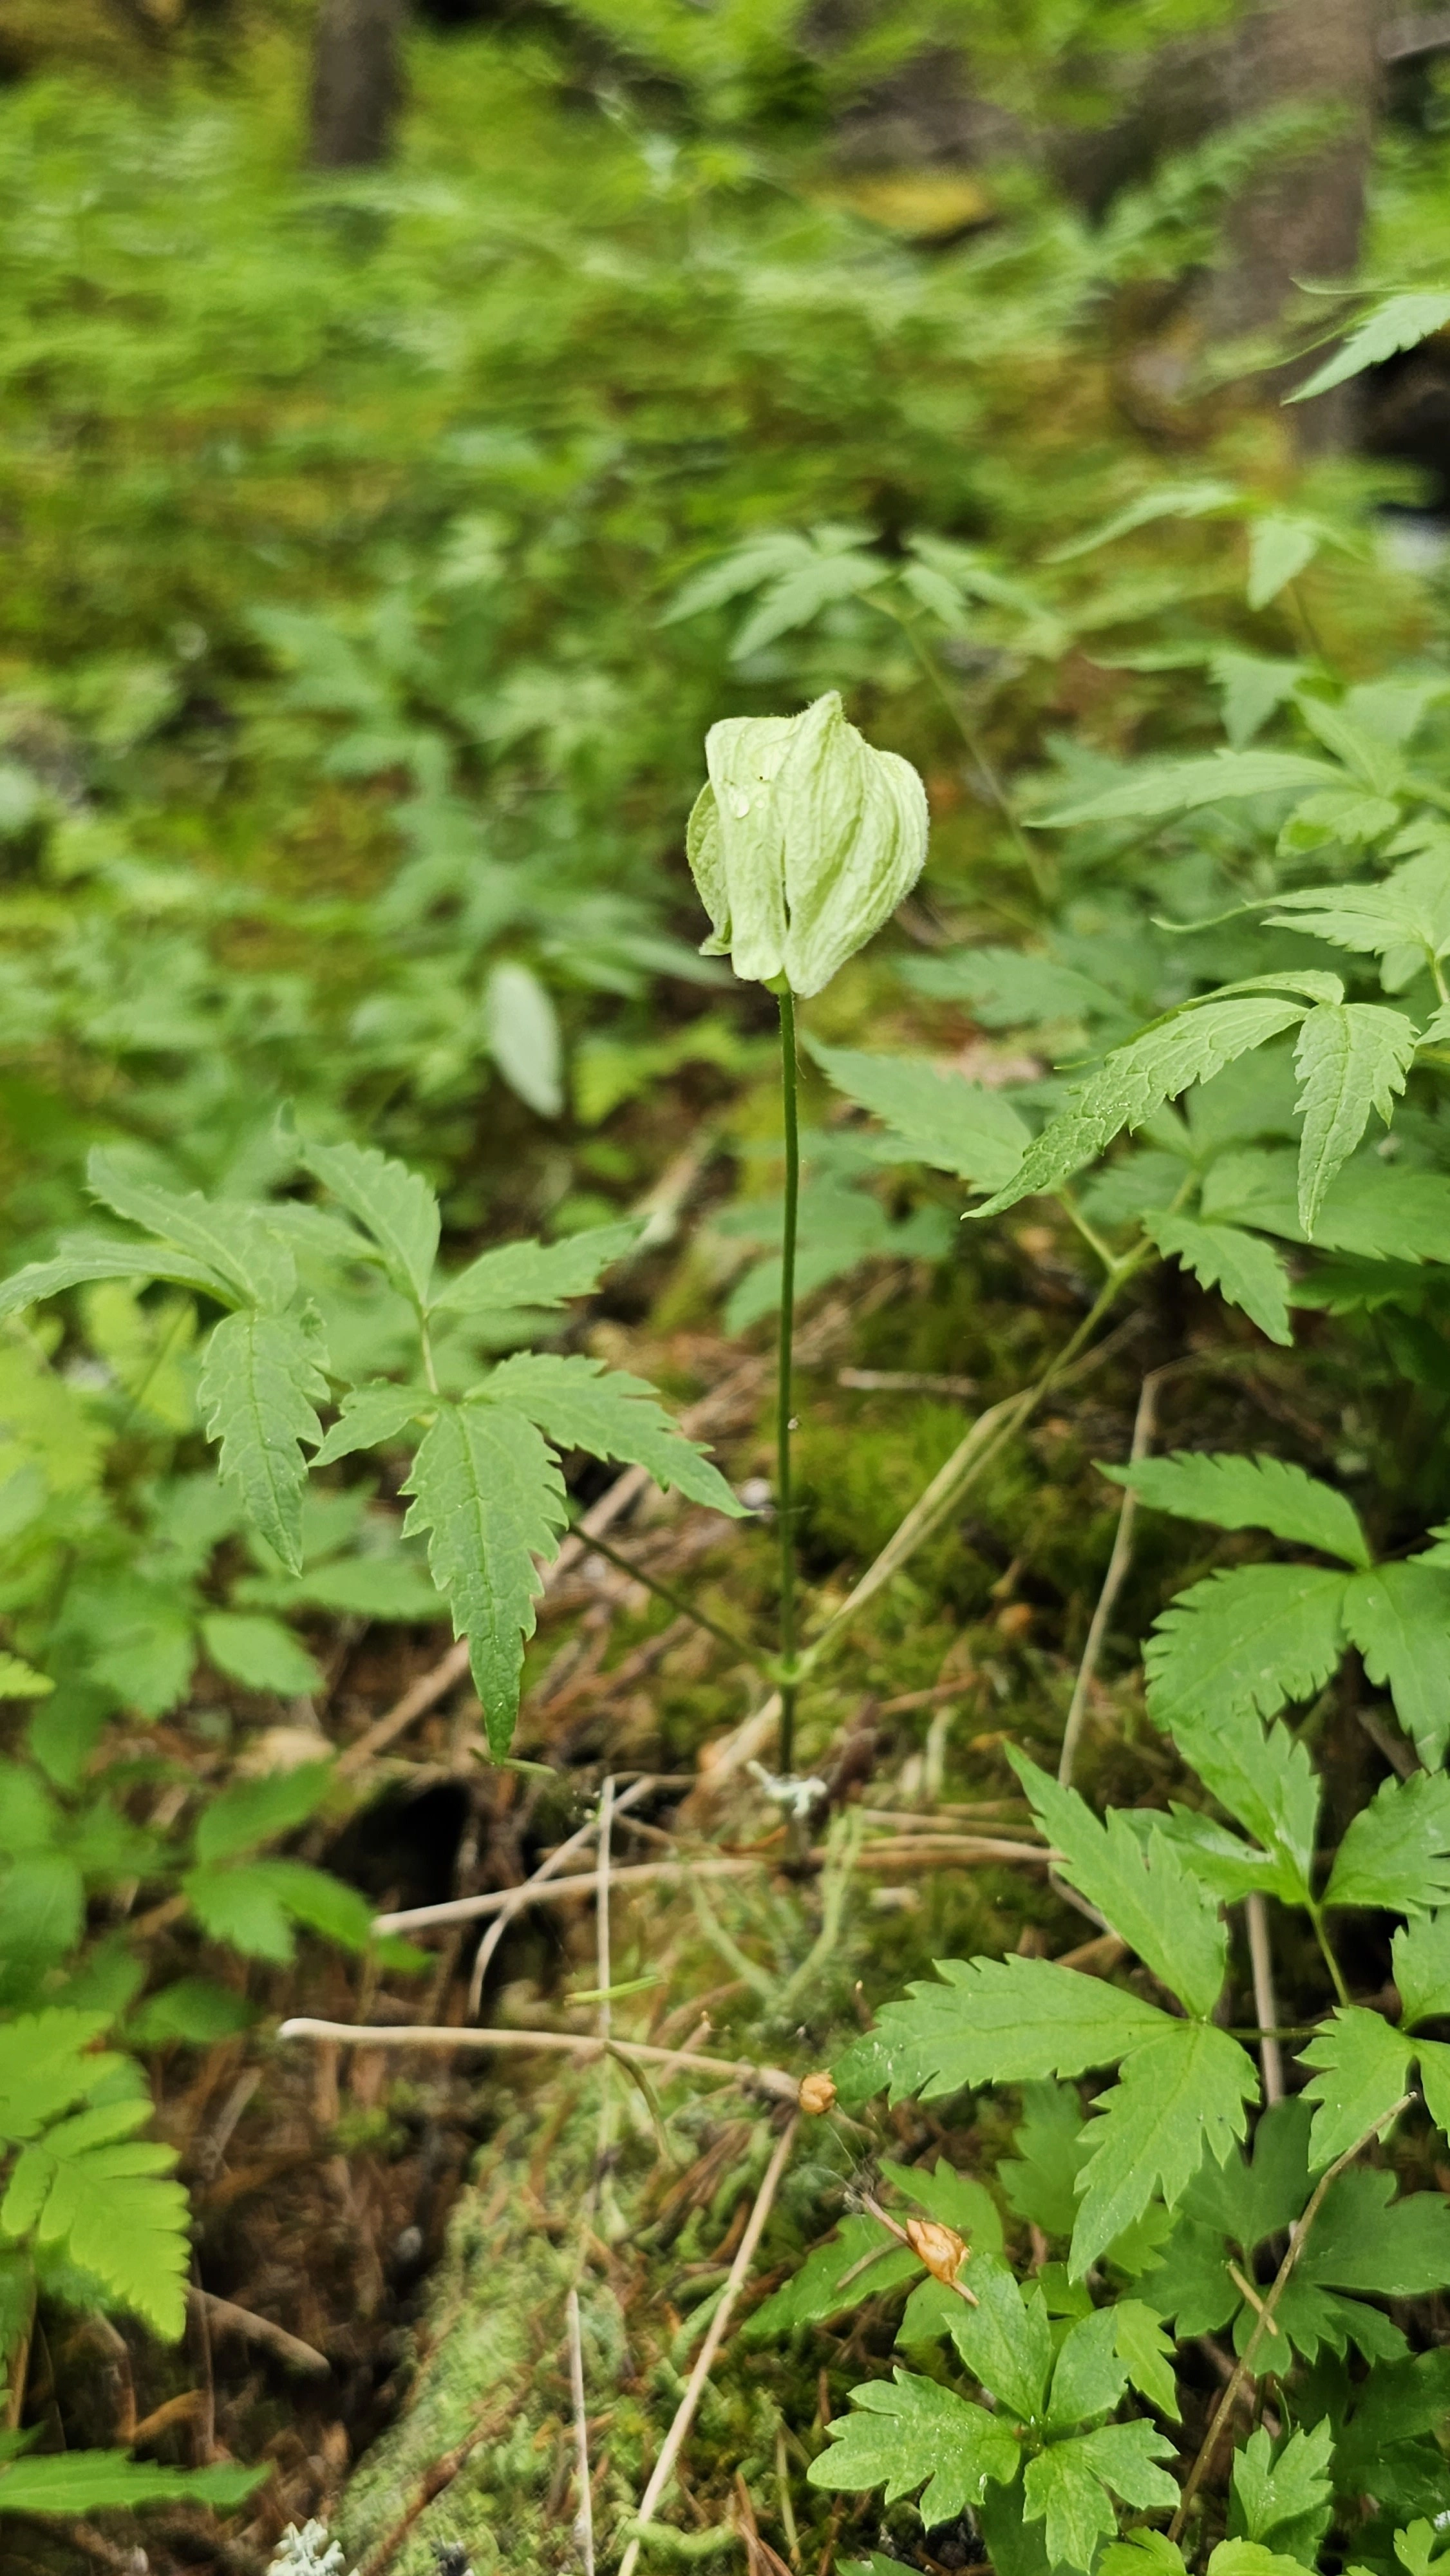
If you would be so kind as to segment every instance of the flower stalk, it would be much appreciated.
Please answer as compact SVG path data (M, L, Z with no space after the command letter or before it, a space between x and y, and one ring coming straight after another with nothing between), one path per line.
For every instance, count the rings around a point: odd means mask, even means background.
M793 995L787 986L779 992L785 1172L777 1373L777 1514L780 1560L779 1632L781 1706L778 1759L781 1773L788 1777L793 1769L797 1683L796 1650L795 1548L792 1437L794 1303L799 1194L798 1076Z

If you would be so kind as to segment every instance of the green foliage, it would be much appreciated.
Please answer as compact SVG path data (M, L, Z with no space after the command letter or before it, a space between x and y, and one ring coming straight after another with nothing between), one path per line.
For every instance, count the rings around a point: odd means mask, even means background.
M468 1635L493 1751L507 1753L517 1706L524 1639L533 1632L538 1560L552 1558L569 1515L555 1449L640 1463L663 1483L734 1516L742 1509L717 1469L677 1431L645 1382L578 1356L515 1354L470 1386L468 1319L512 1314L523 1295L553 1303L590 1286L629 1232L606 1227L578 1246L515 1245L434 1286L440 1219L436 1198L421 1178L373 1149L304 1144L283 1124L276 1139L279 1162L301 1164L341 1201L359 1232L304 1202L182 1201L132 1182L103 1157L92 1157L92 1183L118 1211L157 1227L159 1247L121 1246L121 1272L166 1275L168 1237L205 1253L209 1298L230 1307L207 1337L197 1393L205 1428L219 1447L219 1471L257 1535L295 1578L303 1575L304 1443L324 1465L365 1445L393 1443L420 1419L425 1424L406 1489L415 1499L402 1535L427 1534L430 1567L459 1635ZM341 1419L327 1443L314 1406L330 1398L324 1317L300 1280L291 1240L317 1272L322 1296L336 1299L356 1266L376 1262L414 1310L402 1390L372 1378L345 1388ZM285 1914L317 1922L316 1900L280 1862L239 1882L193 1874L191 1899L215 1935L275 1958L291 1956ZM210 1656L253 1688L308 1688L313 1670L282 1629L233 1612L201 1622ZM459 1402L444 1394L435 1368L433 1332L451 1329L464 1381ZM54 1293L53 1264L20 1275L27 1292ZM391 1322L380 1339L384 1355L395 1345Z
M1287 138L1237 132L1167 164L1085 220L1035 169L992 173L980 232L922 254L811 139L834 113L925 45L969 42L982 95L1112 124L1120 71L1212 11L1125 5L867 11L858 28L816 25L792 0L705 10L578 0L611 69L580 76L548 35L419 37L415 127L396 168L299 185L293 131L249 62L223 96L13 85L1 112L9 541L0 742L1 1146L11 1161L15 1274L0 1287L0 2196L6 2340L36 2300L181 2321L185 2208L132 2051L214 2047L279 2007L302 1935L403 1971L361 1893L313 1864L370 1792L332 1759L340 1622L466 1634L490 1746L508 1755L543 1575L591 1463L639 1465L662 1489L736 1517L739 1505L645 1379L596 1355L721 1291L728 1333L771 1318L786 1214L752 1163L762 1041L719 958L818 998L805 1049L838 1098L807 1137L797 1297L877 1264L895 1364L1048 1397L1114 1307L1166 1263L1181 1293L1140 1307L1214 1445L1107 1471L1144 1509L1088 1725L1123 1718L1105 1812L1010 1744L1054 1884L1121 1946L1102 1975L1036 1954L1052 1898L1028 1877L1033 1953L948 1959L852 2040L835 2073L852 2115L876 2093L983 2096L976 2144L1016 2140L997 2171L876 2163L870 2189L749 2319L756 2349L865 2310L852 2353L882 2349L891 2315L905 2366L830 2422L809 2479L973 2514L1000 2576L1185 2576L1177 2545L1132 2521L1181 2496L1167 2425L1194 2424L1202 2373L1177 2345L1224 2333L1256 2375L1271 2369L1277 2431L1252 2434L1213 2496L1191 2563L1251 2576L1329 2563L1429 2576L1450 2402L1430 2301L1450 2284L1443 2200L1425 2187L1422 2130L1450 2118L1449 1019L1441 610L1388 572L1355 470L1292 473L1257 433L1124 430L1118 332L1217 258L1224 194ZM1092 1511L1042 1588L1036 1637L976 1642L972 1690L1001 1696L963 1771L984 1789L1005 1729L1042 1752L1069 1689ZM0 2461L0 2514L241 2498L245 2478L76 2454ZM967 1624L975 1518L1077 1514L1051 1416L1004 1431L964 1519L953 1483L923 1520L952 1533L951 1618ZM876 1697L891 1639L932 1626L912 1521L870 1619L835 1612L863 1567L802 1624L813 1762L828 1730L813 1690L845 1638ZM1294 2098L1260 2109L1237 1907L1266 1897ZM1447 317L1437 291L1375 304L1316 380L1319 390L1410 346ZM793 2006L822 2050L856 1925L852 1874ZM880 2228L877 2192L958 2231L955 2282ZM668 1283L671 1230L703 1180L702 1258ZM1367 1747L1395 1722L1426 1767L1378 1785ZM1118 1669L1151 1620L1147 1714L1163 1740L1135 1741L1136 1684ZM1363 1741L1331 1693L1347 1657L1374 1729ZM702 961L682 864L692 858L713 930ZM890 1949L903 1974L928 1957L906 1909ZM1042 1225L959 1230L1045 1196ZM606 1342L572 1304L611 1282Z

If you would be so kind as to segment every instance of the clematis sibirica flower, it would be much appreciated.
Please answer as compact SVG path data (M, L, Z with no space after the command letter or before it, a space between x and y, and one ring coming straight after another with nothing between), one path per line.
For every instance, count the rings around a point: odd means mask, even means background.
M927 848L928 812L922 781L905 758L873 748L845 718L839 694L829 692L796 717L735 718L715 723L706 739L708 779L692 811L687 832L688 860L713 929L701 953L730 956L736 975L805 997L818 993L888 918L920 876Z

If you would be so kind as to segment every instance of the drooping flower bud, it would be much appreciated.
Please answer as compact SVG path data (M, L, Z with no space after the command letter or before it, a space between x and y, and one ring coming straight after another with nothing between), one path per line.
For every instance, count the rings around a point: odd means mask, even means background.
M906 2243L935 2279L948 2286L953 2285L967 2250L966 2242L958 2232L941 2221L912 2218L907 2221L904 2232Z
M801 2079L798 2094L799 2107L808 2115L823 2116L831 2110L837 2098L837 2088L831 2076L823 2070L810 2072Z
M730 956L736 975L807 996L818 993L879 928L914 885L925 861L929 817L922 781L907 760L871 747L845 718L838 693L829 692L796 717L729 718L712 726L706 740L708 780L690 816L686 853L713 930L701 953Z

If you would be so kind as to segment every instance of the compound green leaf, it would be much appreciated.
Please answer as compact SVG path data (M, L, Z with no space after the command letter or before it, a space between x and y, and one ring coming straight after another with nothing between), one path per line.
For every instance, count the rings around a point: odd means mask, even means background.
M346 1207L372 1238L395 1285L418 1305L425 1304L441 1227L437 1201L423 1177L373 1148L344 1143L332 1147L310 1142L302 1144L299 1155L308 1170Z
M798 2270L750 2316L741 2330L745 2342L763 2342L803 2326L822 2322L874 2296L920 2278L923 2268L917 2257L889 2237L876 2220L866 2214L848 2216L828 2242L815 2248Z
M1210 1821L1175 1807L1168 1830L1183 1841L1189 1867L1198 1867L1210 1885L1215 1884L1214 1866L1241 1873L1241 1885L1220 1880L1221 1892L1231 1898L1264 1887L1289 1904L1304 1904L1309 1897L1320 1789L1307 1753L1284 1726L1272 1722L1266 1730L1251 1711L1209 1717L1179 1713L1174 1724L1174 1741L1214 1797L1247 1829L1270 1859L1256 1868L1254 1855L1242 1844L1229 1851Z
M1222 1989L1228 1938L1212 1893L1187 1871L1170 1841L1158 1833L1145 1848L1121 1814L1112 1810L1100 1821L1077 1793L1060 1785L1010 1746L1007 1755L1025 1788L1046 1836L1061 1853L1063 1873L1193 2015L1210 2015Z
M1076 2180L1082 2159L1083 2110L1076 2088L1049 2078L1023 2085L1023 2116L1015 2134L1016 2156L998 2165L997 2178L1011 2210L1052 2237L1069 2238L1077 2216Z
M1316 2070L1304 2096L1317 2104L1310 2140L1310 2169L1320 2171L1349 2149L1386 2126L1406 2089L1413 2043L1380 2016L1359 2006L1338 2006L1328 2022L1303 2049L1303 2061Z
M1176 1734L1180 1714L1213 1720L1254 1712L1268 1719L1287 1703L1311 1698L1338 1666L1344 1642L1341 1614L1348 1579L1341 1573L1307 1567L1253 1566L1217 1572L1180 1594L1156 1622L1145 1653L1150 1712L1159 1725Z
M1008 2484L1014 2478L1019 2456L1017 2444L1006 2425L946 2387L896 2368L892 2384L877 2380L850 2391L854 2414L836 2418L827 2429L833 2447L812 2462L806 2474L813 2485L853 2491L881 2487L889 2504L923 2488L918 2504L927 2527L955 2517L981 2502L989 2479Z
M1118 2404L1128 2383L1128 2366L1120 2351L1117 2334L1117 2312L1108 2305L1074 2321L1065 2336L1053 2370L1048 2423L1058 2429L1077 2427L1109 2412Z
M167 2178L177 2159L172 2148L124 2135L150 2116L149 2100L113 2103L62 2122L20 2150L0 2212L0 2227L13 2238L33 2233L38 2245L64 2246L70 2260L102 2281L110 2293L169 2339L176 2339L184 2326L189 2246L185 2234L189 2206L185 2189Z
M557 1012L549 989L531 967L513 958L497 963L488 974L483 995L483 1023L488 1047L499 1073L520 1100L542 1118L559 1118L564 1106L563 1045Z
M1136 1129L1167 1101L1197 1083L1206 1082L1236 1058L1260 1046L1304 1017L1303 1004L1279 996L1239 995L1228 999L1208 1000L1147 1031L1109 1055L1073 1092L1068 1106L1034 1139L1012 1177L972 1214L979 1217L999 1212L1030 1194L1055 1190L1125 1128Z
M1284 752L1220 750L1206 757L1159 764L1138 771L1125 782L1081 803L1040 818L1041 827L1054 828L1108 821L1157 818L1247 796L1343 786L1343 770L1315 758Z
M201 1619L201 1634L211 1665L249 1690L289 1696L304 1695L321 1688L322 1676L318 1666L289 1628L267 1616L237 1612L214 1612Z
M1311 399L1431 337L1450 320L1450 293L1418 290L1389 295L1374 304L1331 356L1285 399L1296 403Z
M55 1687L54 1681L17 1656L7 1651L0 1651L0 1701L36 1700L50 1696Z
M1175 1258L1208 1290L1217 1289L1226 1301L1242 1310L1270 1340L1287 1347L1293 1339L1288 1306L1290 1277L1282 1257L1258 1237L1226 1222L1209 1223L1172 1211L1152 1212L1143 1219L1144 1231L1165 1256Z
M134 1177L105 1148L96 1148L87 1159L87 1179L91 1194L117 1214L178 1247L212 1277L226 1284L231 1296L270 1312L280 1312L294 1292L297 1277L289 1248L267 1224L264 1212L241 1202L209 1201L198 1193L178 1194Z
M1142 2527L1125 2535L1105 2549L1098 2563L1099 2576L1183 2576L1185 2564L1181 2550L1163 2533L1148 2527Z
M72 2517L98 2510L132 2511L156 2503L206 2503L226 2511L235 2508L272 2474L270 2463L260 2468L215 2468L183 2470L130 2459L124 2452L95 2450L9 2460L0 2466L0 2514Z
M180 1885L206 1934L245 1955L288 1965L295 1955L294 1925L298 1922L349 1949L365 1949L371 1936L371 1910L361 1895L327 1873L291 1859L266 1859L201 1865L186 1874Z
M913 1983L906 1998L883 2007L874 2030L852 2046L831 2070L843 2097L859 2101L884 2088L894 2101L916 2093L929 2100L987 2081L1021 2082L1115 2063L1134 2044L1170 2026L1167 2014L1116 1987L1053 1963L1012 1954L1004 1960L937 1961L939 1982Z
M1359 1519L1348 1499L1292 1463L1267 1456L1179 1451L1168 1457L1148 1459L1126 1467L1103 1467L1100 1472L1136 1493L1147 1506L1225 1529L1262 1528L1288 1542L1318 1549L1358 1568L1369 1567L1370 1553Z
M1417 2297L1450 2284L1450 2206L1439 2192L1420 2190L1395 2198L1395 2175L1365 2165L1348 2168L1329 2189L1300 2259L1299 2272L1305 2280L1386 2297Z
M31 1263L0 1284L0 1320L79 1284L121 1278L162 1279L198 1290L225 1304L233 1302L234 1283L199 1261L190 1260L167 1245L116 1241L114 1245L99 1240L63 1249L48 1260Z
M593 1292L603 1272L638 1246L642 1229L637 1220L584 1230L550 1246L528 1238L487 1251L444 1287L432 1302L432 1311L487 1312L523 1307L552 1307Z
M1333 2428L1327 2417L1310 2429L1296 2428L1275 2448L1266 2429L1260 2427L1234 2455L1230 2520L1233 2536L1275 2548L1292 2560L1313 2569L1330 2518L1332 2489L1328 2468L1333 2445Z
M1415 1052L1417 1035L1414 1025L1402 1012L1364 1003L1323 1003L1311 1010L1301 1025L1294 1055L1301 1086L1299 1104L1303 1120L1300 1150L1298 1213L1305 1234L1311 1237L1330 1182L1358 1145L1373 1109L1388 1128Z
M1031 1140L1031 1129L1001 1094L924 1060L830 1048L813 1043L810 1050L837 1089L884 1121L924 1161L987 1188L997 1188L1012 1176Z
M1091 2568L1102 2540L1116 2531L1117 2517L1113 2501L1080 2440L1065 2440L1054 2443L1028 2464L1024 2478L1024 2511L1027 2521L1045 2521L1044 2549L1051 2567L1087 2571Z
M258 1778L238 1780L208 1800L202 1809L196 1829L195 1848L197 1861L206 1866L238 1857L295 1830L316 1812L332 1780L331 1759L302 1764Z
M1423 948L1429 956L1439 954L1450 925L1446 917L1446 868L1442 857L1412 859L1382 883L1299 889L1276 898L1276 909L1266 915L1266 926L1298 930L1354 953L1385 955L1393 950Z
M1428 1911L1450 1899L1450 1775L1419 1772L1404 1780L1390 1778L1383 1782L1374 1799L1353 1818L1340 1845L1323 1901L1330 1906L1368 1906L1409 1914Z
M703 1450L681 1432L646 1381L586 1356L527 1353L504 1360L471 1396L465 1410L470 1417L484 1406L509 1408L526 1417L563 1450L580 1448L597 1457L643 1465L659 1485L735 1517L745 1508Z
M1450 1909L1428 1914L1421 1913L1395 1932L1392 1947L1394 1982L1400 1994L1404 2027L1415 2028L1421 2021L1450 2014Z
M330 1464L357 1451L391 1445L417 1421L434 1413L438 1397L424 1387L401 1387L390 1381L374 1381L353 1389L344 1395L338 1421L330 1428L312 1463L317 1466Z
M1164 518L1194 519L1229 508L1241 497L1239 487L1220 480L1203 479L1182 484L1165 486L1140 494L1139 498L1069 542L1054 547L1044 559L1050 563L1061 563L1073 560Z
M255 1526L293 1573L301 1572L301 1501L306 1469L301 1444L320 1445L323 1430L314 1407L328 1395L314 1340L297 1320L244 1310L222 1319L210 1337L198 1395L209 1437L220 1442L219 1473L238 1494Z
M499 1759L509 1750L517 1709L524 1640L533 1633L541 1581L534 1559L552 1560L568 1515L562 1475L535 1424L502 1403L472 1403L442 1408L419 1448L405 1490L415 1497L404 1533L428 1532L430 1569L451 1610L455 1636L468 1635L474 1679L484 1710L490 1747Z
M1155 2409L1176 2422L1180 2417L1176 2378L1171 2362L1175 2344L1151 2309L1140 2299L1123 2297L1110 2312L1114 2320L1116 2347L1131 2383Z
M1014 1028L1065 1020L1124 1016L1125 1005L1117 995L1091 977L1046 956L1000 946L973 946L930 957L904 960L900 970L903 980L917 991L935 998L971 1000L974 1018L991 1028ZM827 1055L817 1056L830 1072Z
M70 1854L54 1849L25 1852L0 1868L0 1957L14 1966L32 1970L56 1966L77 1944L85 1921L86 1893L84 1877Z
M1450 1568L1411 1559L1357 1575L1346 1589L1343 1617L1348 1634L1363 1655L1368 1679L1391 1690L1398 1716L1427 1764L1439 1764L1450 1741Z
M15 2145L31 2139L70 2106L109 2082L126 2062L115 2052L95 2052L94 2043L109 2026L111 2015L53 2008L7 2021L0 2056L0 2138Z
M1246 594L1249 607L1257 612L1269 604L1314 559L1322 540L1316 524L1291 514L1269 511L1252 524L1249 540L1249 567Z
M1085 2139L1091 2151L1080 2178L1082 2202L1069 2256L1073 2278L1083 2278L1093 2262L1141 2214L1157 2191L1170 2211L1175 2207L1207 2156L1221 2164L1247 2128L1246 2103L1257 2100L1260 2086L1253 2065L1240 2045L1210 2023L1176 2022L1140 2044L1124 2059L1118 2083L1099 2098Z
M969 2285L978 2304L971 2308L959 2300L950 2332L959 2355L974 2377L1017 2418L1028 2422L1041 2413L1052 2363L1052 2333L1041 2293L1025 2296L1004 2260L985 2254L974 2257L969 2267Z
M1116 2517L1109 2490L1129 2503L1144 2506L1171 2505L1177 2501L1177 2486L1157 2462L1172 2457L1173 2446L1152 2424L1139 2420L1053 2443L1028 2465L1023 2486L1026 2519L1046 2521L1046 2553L1051 2564L1087 2572L1093 2565L1100 2539L1116 2531Z

